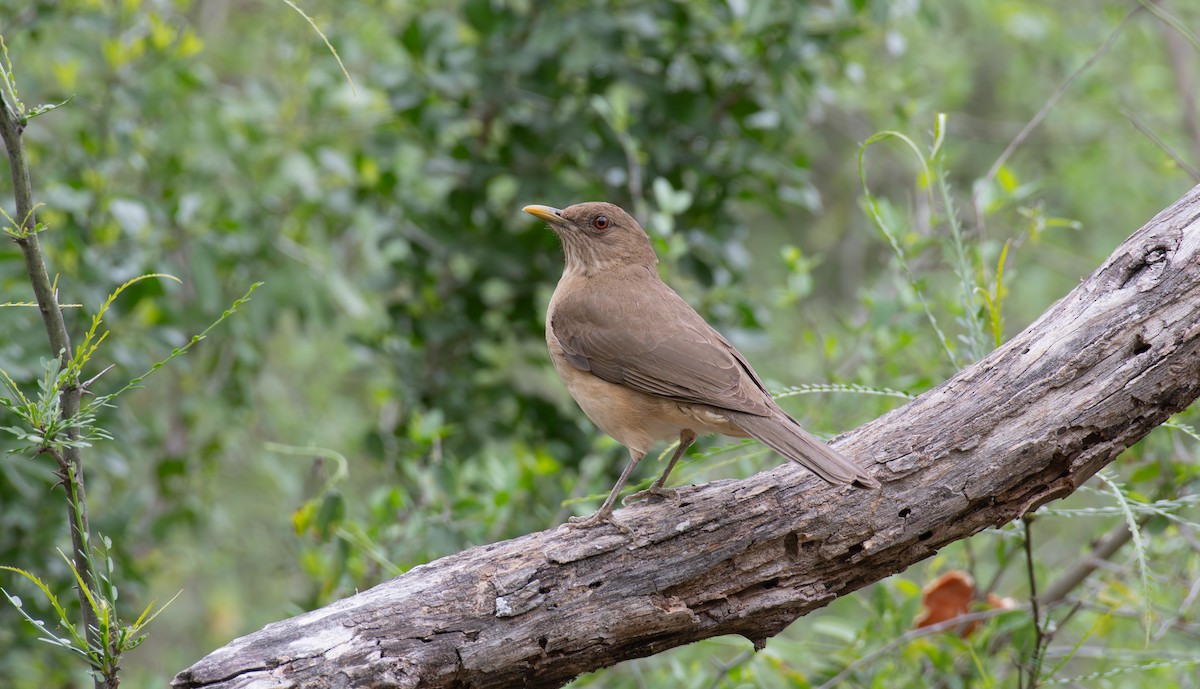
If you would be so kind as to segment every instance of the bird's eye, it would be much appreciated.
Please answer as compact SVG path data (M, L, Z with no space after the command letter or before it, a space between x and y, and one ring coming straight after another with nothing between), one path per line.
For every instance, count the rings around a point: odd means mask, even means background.
M610 225L610 219L605 215L599 215L594 217L591 224L597 230L602 231L608 229Z

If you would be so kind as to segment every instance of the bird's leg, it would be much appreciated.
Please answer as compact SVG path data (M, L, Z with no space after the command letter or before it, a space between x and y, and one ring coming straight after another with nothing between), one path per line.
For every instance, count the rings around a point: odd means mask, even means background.
M696 439L696 434L687 428L680 432L679 446L660 477L648 488L628 496L622 501L623 506L652 495L672 499L677 498L677 492L673 489L664 488L665 481L677 462Z
M633 535L632 530L628 527L614 518L612 513L618 495L637 465L646 454L642 452L638 452L630 449L630 460L620 476L616 484L598 511L587 517L569 517L568 524L573 527L586 527L605 522L609 523L629 535Z

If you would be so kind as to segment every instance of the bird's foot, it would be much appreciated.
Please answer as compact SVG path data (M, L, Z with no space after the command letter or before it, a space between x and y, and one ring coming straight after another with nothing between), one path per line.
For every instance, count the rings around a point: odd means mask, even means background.
M626 506L630 504L652 496L672 500L678 500L678 494L675 489L665 488L656 484L652 484L649 488L635 493L628 496L622 500L622 504Z
M589 516L573 516L568 519L567 524L568 528L588 528L599 524L606 523L610 524L627 535L632 536L634 535L633 531L626 525L614 517L611 509L607 510L603 509Z

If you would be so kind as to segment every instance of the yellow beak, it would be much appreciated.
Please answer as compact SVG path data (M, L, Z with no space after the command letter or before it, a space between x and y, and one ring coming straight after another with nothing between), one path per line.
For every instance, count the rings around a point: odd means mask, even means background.
M541 205L527 205L522 209L523 211L548 222L557 223L562 223L561 211L557 208Z

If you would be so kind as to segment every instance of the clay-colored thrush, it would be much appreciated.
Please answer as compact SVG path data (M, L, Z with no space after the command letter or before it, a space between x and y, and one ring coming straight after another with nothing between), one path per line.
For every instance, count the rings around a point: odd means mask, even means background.
M859 466L808 433L776 404L746 359L658 276L656 256L646 233L630 215L615 205L590 201L561 209L534 204L522 210L546 221L562 240L566 267L550 302L546 319L546 337L553 364L574 399L592 422L627 448L631 459L600 509L590 517L571 520L579 525L607 521L627 531L611 517L615 500L637 464L657 441L679 438L679 446L661 476L646 490L626 498L625 502L650 495L674 495L663 485L677 461L700 433L717 433L735 437L752 436L831 483L878 487L879 483Z

